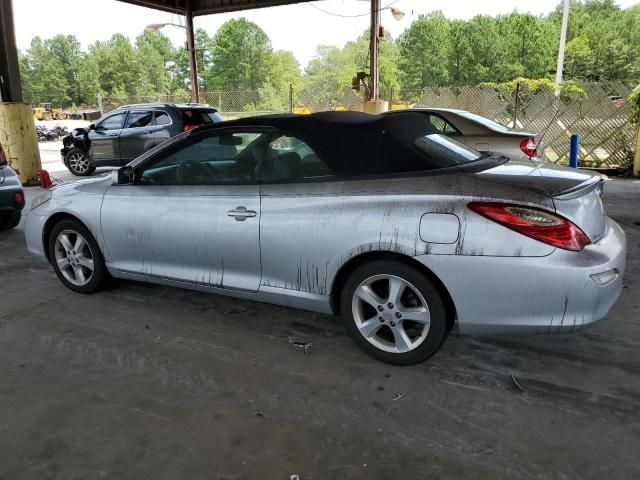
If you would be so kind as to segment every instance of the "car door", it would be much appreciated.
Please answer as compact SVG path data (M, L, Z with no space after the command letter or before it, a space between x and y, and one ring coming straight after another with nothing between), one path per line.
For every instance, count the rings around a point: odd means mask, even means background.
M353 228L359 229L356 218L362 216L358 208L348 204L336 184L334 174L316 152L300 138L283 133L273 135L267 147L260 174L261 182L261 204L260 235L262 266L262 289L266 291L273 288L290 289L323 295L328 295L328 269L333 267L327 262L336 259L336 253L344 242L345 237L353 236Z
M127 115L127 111L118 111L109 115L98 121L93 129L90 129L88 136L90 141L90 154L92 161L97 164L108 162L110 163L114 162L117 164L120 160L120 134Z
M120 154L122 164L126 164L154 146L154 140L155 128L154 115L152 110L131 110L126 120L125 127L120 134Z
M221 287L246 291L257 291L260 281L261 269L260 265L259 222L260 212L259 187L255 172L265 145L260 141L267 133L254 130L227 130L199 132L169 146L135 167L135 182L130 185L113 185L104 196L101 214L102 233L111 267L125 273L154 277L210 287Z
M154 133L154 145L159 145L173 136L181 132L182 130L179 126L174 124L172 116L167 111L161 110L156 110L154 113L154 122L156 126Z

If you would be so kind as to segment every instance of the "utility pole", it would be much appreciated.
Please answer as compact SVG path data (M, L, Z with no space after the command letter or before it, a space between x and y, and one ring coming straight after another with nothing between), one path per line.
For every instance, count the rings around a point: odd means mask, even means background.
M198 78L197 71L196 54L194 37L193 18L192 0L186 0L185 12L187 41L187 46L189 63L191 90L191 101L194 103L199 103Z
M559 49L558 53L556 75L555 79L556 87L555 94L557 98L560 94L560 86L562 81L566 38L568 23L568 19L570 3L570 0L564 0L562 20L560 36Z
M378 57L379 53L380 15L381 11L380 4L380 0L371 0L370 50L369 94L368 99L363 106L364 113L377 114L388 110L388 102L380 99L379 84L379 66Z
M370 52L370 74L369 97L369 101L375 101L379 99L379 69L378 65L379 49L379 38L380 16L380 0L371 0Z

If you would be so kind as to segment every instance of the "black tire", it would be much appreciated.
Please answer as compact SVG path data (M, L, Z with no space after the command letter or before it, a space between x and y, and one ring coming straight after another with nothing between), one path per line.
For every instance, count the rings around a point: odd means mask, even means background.
M358 347L373 358L386 363L397 365L412 365L425 361L437 352L448 335L446 308L445 303L438 290L429 278L417 270L401 262L390 260L376 260L356 268L349 276L342 289L340 299L340 311L347 331ZM430 315L430 323L426 335L419 345L409 351L400 353L386 351L371 343L360 331L356 323L352 307L355 291L361 283L380 275L397 277L413 286L424 299ZM392 330L388 324L400 325L400 321L392 317L387 323L383 323L381 329L377 335L392 334ZM376 318L377 313L372 309L374 321L383 316ZM378 308L388 309L386 305L382 305ZM422 324L412 322L419 328ZM414 294L409 289L409 295Z
M91 233L83 224L76 220L72 219L64 219L55 224L52 229L48 239L48 249L50 261L58 277L67 288L79 293L90 294L98 291L105 285L109 278L109 274L106 268L102 254L96 241ZM63 274L56 260L56 240L61 232L66 231L78 233L85 239L93 261L93 272L87 284L83 285L76 285L70 282Z
M80 176L90 176L95 170L95 166L91 162L87 153L80 148L74 147L67 152L64 159L64 164L73 175ZM80 163L75 160L78 156L82 156L82 162Z
M21 211L12 211L14 212L7 213L3 215L0 215L0 230L9 230L15 228L19 223L21 219Z

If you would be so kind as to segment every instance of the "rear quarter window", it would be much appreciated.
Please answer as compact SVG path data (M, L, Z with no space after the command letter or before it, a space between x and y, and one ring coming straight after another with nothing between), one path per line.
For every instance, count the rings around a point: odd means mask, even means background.
M382 124L380 147L376 156L372 158L369 164L368 173L373 174L392 174L423 171L454 167L475 161L483 158L483 154L434 129L427 124L422 114L406 114L393 117L389 116Z
M182 116L185 124L201 125L216 123L222 120L217 118L216 116L219 116L215 110L209 109L189 109L183 111Z

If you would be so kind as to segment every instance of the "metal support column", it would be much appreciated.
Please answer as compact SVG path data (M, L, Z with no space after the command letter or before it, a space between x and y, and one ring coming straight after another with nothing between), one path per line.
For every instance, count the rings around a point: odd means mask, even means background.
M199 103L199 94L197 68L195 42L194 38L193 17L192 0L186 0L185 16L186 22L187 46L189 63L191 90L191 101L194 103Z
M19 66L13 21L12 0L0 0L0 102L22 102L22 92L19 71Z
M12 0L0 0L0 140L9 164L18 174L22 182L26 185L35 185L38 181L38 171L41 167L41 162L31 105L23 103L22 93L19 70L18 55L14 30L12 4Z
M369 101L374 101L379 99L379 66L378 68L379 44L380 10L380 0L371 0L370 53L370 74L369 97Z
M363 105L363 111L372 114L377 114L388 110L388 102L380 99L379 84L379 64L378 60L379 56L380 12L381 14L380 0L371 0L370 53L369 93L368 99Z

